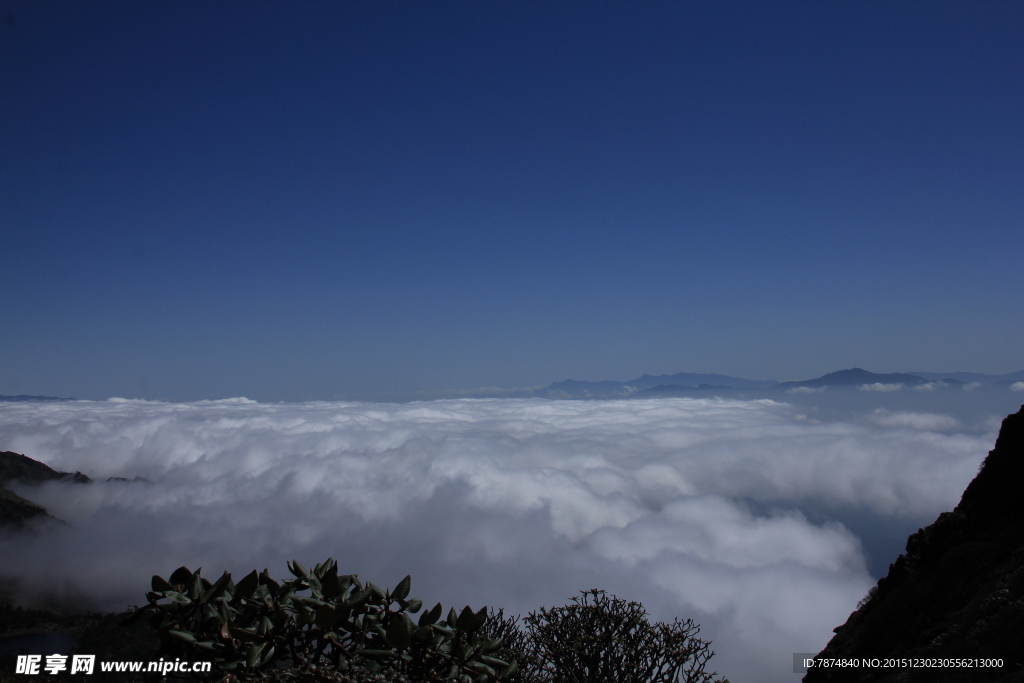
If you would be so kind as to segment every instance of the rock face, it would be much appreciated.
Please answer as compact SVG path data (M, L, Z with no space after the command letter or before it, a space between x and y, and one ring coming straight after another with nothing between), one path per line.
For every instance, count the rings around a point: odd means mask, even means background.
M973 668L888 668L847 667L811 669L802 680L806 683L865 682L1024 681L1024 405L1019 412L1004 419L996 444L953 512L942 513L934 523L908 537L906 554L900 555L863 604L839 627L819 658L900 658L939 659L962 658L975 663ZM978 658L1002 658L1002 668L979 668Z
M53 518L46 509L0 486L0 529L7 528L16 530L25 528L31 520Z
M0 485L5 485L14 479L27 483L41 483L46 481L70 479L78 483L88 483L91 479L80 472L70 473L57 471L42 463L32 459L24 455L8 451L0 452Z
M37 484L53 480L68 480L78 483L87 483L91 480L80 472L70 473L56 471L44 464L17 453L6 451L0 453L0 528L23 529L33 520L54 519L44 508L14 493L6 488L7 483L15 480L32 484Z

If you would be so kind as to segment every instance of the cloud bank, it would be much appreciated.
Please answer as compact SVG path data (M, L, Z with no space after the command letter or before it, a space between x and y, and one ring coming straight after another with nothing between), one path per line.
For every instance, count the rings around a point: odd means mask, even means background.
M18 451L63 470L82 470L95 478L144 476L147 483L99 482L90 486L52 484L28 494L71 525L48 529L33 540L0 540L0 572L83 593L111 608L141 601L151 573L167 574L180 564L244 573L257 566L282 575L287 558L313 563L333 554L343 569L389 586L411 572L415 595L432 602L501 606L515 613L564 602L579 589L598 587L645 603L655 618L694 617L714 643L716 669L736 680L791 681L791 653L820 649L874 581L867 573L860 541L839 523L812 523L800 509L862 508L883 515L933 515L954 505L992 443L988 436L946 433L957 425L938 414L875 413L862 423L813 421L786 403L711 399L667 399L611 401L453 400L403 404L318 403L266 404L234 399L186 404L128 401L8 404L0 407L0 449Z
M886 427L905 428L917 430L938 431L950 431L958 428L962 425L959 420L949 415L908 411L891 412L883 408L877 408L869 418L877 424Z
M858 387L861 391L887 392L898 391L902 389L904 385L900 383L885 384L885 383L876 382L869 384L865 384Z

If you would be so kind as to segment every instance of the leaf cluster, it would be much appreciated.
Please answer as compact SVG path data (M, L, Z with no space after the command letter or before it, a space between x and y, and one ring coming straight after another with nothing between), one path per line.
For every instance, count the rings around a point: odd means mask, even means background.
M413 621L411 615L421 612L423 601L408 597L412 577L406 576L393 590L385 590L368 581L365 585L354 575L339 575L336 561L332 557L309 570L297 561L287 563L293 578L277 582L266 571L249 573L236 584L227 571L213 583L183 566L173 572L167 580L154 575L147 605L138 609L130 619L148 616L161 635L161 656L197 660L212 660L218 670L244 676L275 671L283 667L306 671L382 671L422 681L448 680L460 683L489 683L511 678L519 665L494 656L502 646L501 639L486 638L481 629L487 618L486 606L478 611L466 606L460 613L451 608L445 618L440 602Z

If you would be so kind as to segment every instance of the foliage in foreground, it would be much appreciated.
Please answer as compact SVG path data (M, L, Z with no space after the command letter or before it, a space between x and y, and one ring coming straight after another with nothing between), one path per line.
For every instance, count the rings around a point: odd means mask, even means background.
M415 623L410 616L422 610L422 600L408 598L411 579L407 576L390 592L368 582L365 586L353 575L338 576L336 560L330 559L308 570L296 561L287 563L294 578L278 583L265 572L254 571L235 584L227 571L213 583L182 566L167 579L154 575L147 605L135 612L134 619L152 610L151 623L160 631L162 656L196 660L212 659L219 670L244 674L269 673L285 665L326 681L343 679L316 671L351 672L362 681L365 674L383 670L417 681L450 680L462 683L487 683L506 679L516 673L517 664L493 656L502 644L500 639L482 639L481 629L487 617L486 607L476 612L467 606L458 614L452 607L444 620L441 603L421 614Z
M454 681L461 683L492 683L505 680L533 683L710 683L716 674L704 671L713 654L693 620L650 623L641 603L627 601L597 589L582 592L567 605L531 612L525 619L505 617L502 611L451 609L443 620L441 604L421 614L415 623L410 616L423 608L421 600L408 598L411 579L407 576L391 591L360 582L355 575L338 576L336 561L330 559L308 570L295 560L288 565L294 578L277 583L265 572L253 572L235 584L227 572L213 583L182 566L166 580L154 575L147 605L133 614L132 621L150 613L150 623L160 631L160 656L213 661L225 681L264 678L282 682L403 683Z
M717 674L704 671L713 654L709 642L698 638L699 628L692 620L650 623L641 603L620 599L601 590L593 589L581 593L565 606L541 609L527 616L520 628L518 618L505 618L502 613L493 613L485 628L490 636L501 636L506 644L504 654L516 656L520 662L523 682L539 683L708 683Z

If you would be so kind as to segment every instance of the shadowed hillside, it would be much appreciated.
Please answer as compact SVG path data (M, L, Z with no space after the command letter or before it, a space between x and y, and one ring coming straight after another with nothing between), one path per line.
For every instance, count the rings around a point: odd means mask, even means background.
M12 480L32 484L38 484L48 481L69 479L77 483L87 483L91 481L88 477L79 472L71 473L56 471L44 464L17 453L6 451L0 453L0 527L19 529L24 528L31 520L54 519L44 508L10 491L7 486Z
M963 658L974 665L967 668L942 667L875 669L860 667L820 668L807 672L804 683L847 682L1024 681L1024 496L1020 495L1024 477L1024 405L1019 412L1004 419L996 444L953 512L943 512L933 524L909 536L906 553L899 556L862 606L840 627L819 658ZM977 660L983 658L1003 659L1002 668L979 668Z

